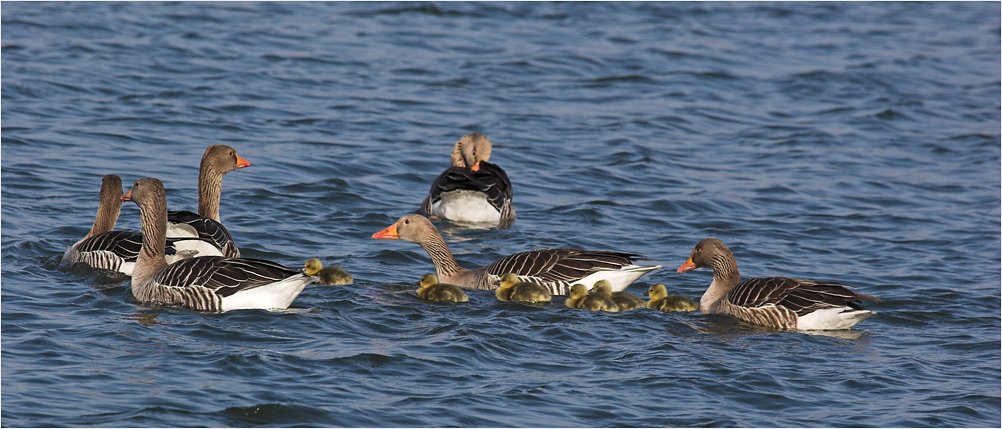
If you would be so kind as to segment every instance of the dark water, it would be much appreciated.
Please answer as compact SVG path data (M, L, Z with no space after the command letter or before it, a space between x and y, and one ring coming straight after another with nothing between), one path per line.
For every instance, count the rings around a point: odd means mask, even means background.
M1000 3L584 3L2 3L2 426L1000 426ZM653 281L697 299L712 278L708 271L674 274L698 239L719 236L735 251L744 276L783 275L842 281L883 299L872 318L836 336L773 332L738 324L726 317L644 311L610 314L496 303L491 293L471 293L468 306L429 305L413 296L414 282L433 267L418 245L368 238L402 215L415 210L459 137L476 130L494 141L493 161L506 169L514 184L517 222L509 229L471 230L440 224L461 263L472 268L517 251L556 245L641 252L666 266L628 289L639 295ZM310 286L286 312L250 311L210 314L140 305L131 297L127 282L86 270L59 270L63 250L87 232L93 219L101 175L116 172L128 184L145 175L164 180L172 208L195 209L198 157L213 143L231 144L254 166L230 173L224 181L221 215L246 256L269 258L298 268L309 256L342 265L356 277L357 286ZM117 228L138 230L138 209L127 203Z

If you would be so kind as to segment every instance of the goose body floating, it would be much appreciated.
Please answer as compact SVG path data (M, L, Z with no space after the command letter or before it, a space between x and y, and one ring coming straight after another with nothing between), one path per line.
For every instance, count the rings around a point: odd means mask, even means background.
M142 245L142 233L127 231L113 231L121 210L122 183L120 177L113 174L103 176L101 190L99 194L99 209L91 229L86 236L67 249L60 263L68 265L82 263L95 268L108 270L131 276ZM165 246L165 262L169 264L181 259L200 255L204 256L221 255L220 251L210 242L197 238L167 239Z
M420 287L415 291L420 298L431 301L442 302L463 303L468 302L468 297L462 289L455 285L440 283L438 277L434 274L424 274L419 283Z
M614 290L621 290L643 275L662 266L642 266L634 264L635 260L644 259L641 255L610 251L596 251L565 248L549 248L516 253L479 268L468 270L459 265L441 235L430 220L421 215L413 214L402 217L392 225L374 234L372 239L400 239L416 243L422 246L431 258L439 278L446 282L468 289L492 290L497 288L501 276L509 272L517 275L520 281L535 283L546 287L552 295L566 295L571 284L580 282L588 284L604 279L610 282Z
M165 192L161 181L151 178L144 178L136 181L131 190L120 198L124 201L133 201L139 206L143 233L143 245L133 273L131 289L136 299L144 303L181 306L200 311L220 312L238 309L286 309L306 286L320 279L299 273L277 263L260 259L207 256L184 259L169 265L164 261L164 248L167 216Z
M701 241L695 246L688 260L676 270L681 273L698 268L708 267L713 269L713 280L699 302L699 311L708 314L725 314L747 322L779 329L792 330L832 330L847 329L875 314L860 305L863 300L880 301L876 297L851 291L852 286L831 282L822 282L781 277L752 278L741 280L734 255L719 239L709 238Z
M515 211L512 201L513 194L510 180L502 168L488 162L492 148L490 140L481 133L471 133L464 136L455 144L451 157L451 166L435 179L428 194L421 204L420 213L430 217L462 222L479 223L489 222L507 225L514 221Z
M211 241L220 251L223 256L232 257L240 257L240 252L234 242L230 233L220 221L219 212L223 175L233 170L250 166L250 162L239 156L233 148L226 145L219 144L209 146L204 153L200 163L198 182L198 213L187 211L169 211L167 215L167 238L201 238Z

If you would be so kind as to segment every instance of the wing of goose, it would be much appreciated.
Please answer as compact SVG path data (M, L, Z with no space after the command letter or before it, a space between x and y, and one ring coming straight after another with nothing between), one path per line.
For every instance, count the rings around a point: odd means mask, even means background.
M861 309L860 300L880 300L875 297L855 292L850 290L851 286L832 282L821 282L782 277L768 277L747 279L738 284L728 295L728 301L732 304L744 307L759 307L771 304L780 305L789 309L802 316L821 309L849 307L856 309Z
M174 225L186 225L192 228L197 234L197 238L210 241L213 245L219 249L223 256L236 258L240 256L240 252L235 244L229 231L221 223L209 218L203 217L191 211L169 211L167 219L169 224ZM178 230L169 228L169 232ZM179 238L176 235L168 238Z
M442 194L459 190L470 190L484 193L491 205L501 212L506 205L510 205L513 195L511 183L506 173L499 166L486 162L480 162L480 169L476 171L463 167L450 167L438 176L434 181L429 195L422 204L422 212L431 213L433 204L442 200Z

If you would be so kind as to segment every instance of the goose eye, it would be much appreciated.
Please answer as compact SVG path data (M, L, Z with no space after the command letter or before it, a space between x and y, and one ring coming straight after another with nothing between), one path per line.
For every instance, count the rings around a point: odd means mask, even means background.
M410 220L408 219L404 221L404 224L409 224L410 222Z

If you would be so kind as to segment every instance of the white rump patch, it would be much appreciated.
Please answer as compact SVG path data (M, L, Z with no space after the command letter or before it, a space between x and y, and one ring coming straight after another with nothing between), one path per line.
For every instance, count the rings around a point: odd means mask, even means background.
M211 256L224 256L220 250L212 244L202 240L182 240L174 242L174 247L177 253L174 255L165 255L165 259L168 264L192 257Z
M228 311L238 309L286 309L304 289L306 285L313 283L320 279L316 277L299 274L284 280L255 288L241 291L222 299L222 311Z
M198 238L198 233L192 225L184 224L175 224L168 222L166 230L166 237L171 238Z
M850 307L841 307L839 308L834 308L818 310L804 316L798 316L797 329L802 330L837 330L848 329L858 323L872 316L875 312L868 310L857 310Z
M487 199L486 194L477 191L465 190L458 190L441 194L441 200L431 205L431 214L438 217L454 221L475 223L488 222L500 222L500 213Z
M601 280L607 280L612 286L614 292L625 290L631 284L638 279L649 272L661 268L661 265L653 266L649 266L630 265L618 270L604 270L593 273L574 283L583 283L589 290L593 287L595 283Z

